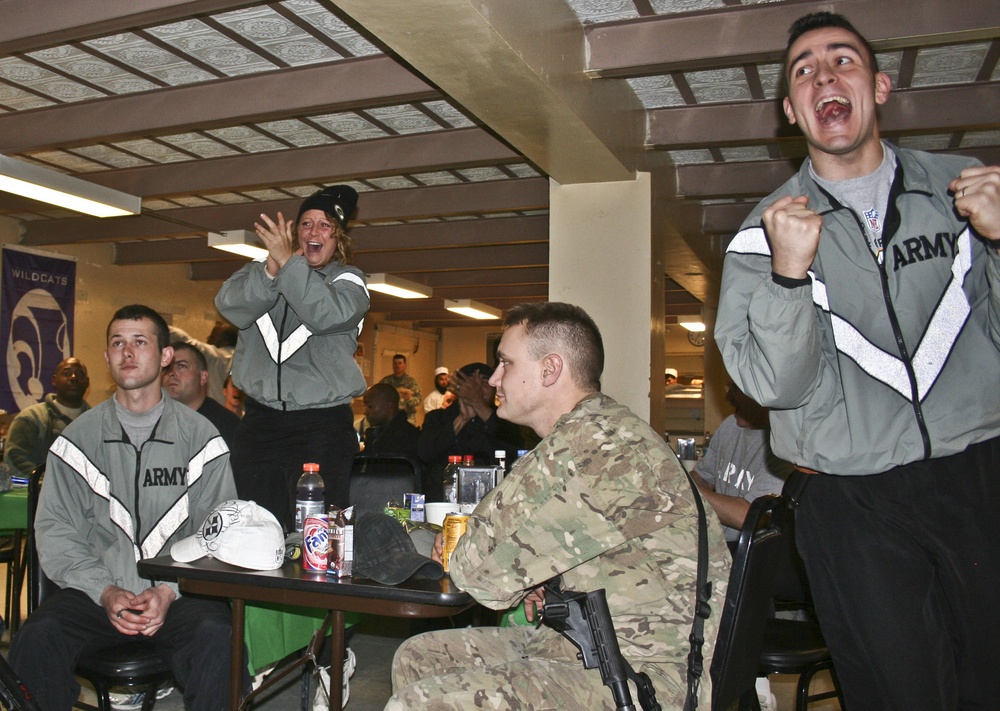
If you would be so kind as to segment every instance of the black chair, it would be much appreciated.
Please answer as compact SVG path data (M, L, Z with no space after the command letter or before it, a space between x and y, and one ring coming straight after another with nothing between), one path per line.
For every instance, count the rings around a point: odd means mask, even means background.
M94 687L98 702L97 711L112 711L109 696L110 687L123 686L146 692L141 711L148 711L154 707L157 687L173 678L168 664L158 655L152 642L143 640L136 642L129 642L103 649L80 660L75 670L76 674L90 682ZM45 468L43 464L33 472L29 480L28 501L28 525L27 548L29 579L29 615L50 594L59 589L44 573L39 566L34 531L34 519ZM78 702L78 708L93 709L91 705Z
M740 711L760 711L755 688L756 677L773 673L800 674L796 710L805 711L810 701L838 697L842 711L846 708L828 649L815 622L773 618L775 593L779 593L786 601L791 596L800 597L808 588L800 574L801 564L794 545L794 515L791 500L784 496L769 495L756 499L748 511L734 557L711 669L713 684L713 711L724 711L738 702ZM828 668L836 689L809 697L808 688L813 675Z
M20 603L26 564L26 557L23 553L23 534L21 530L17 530L8 535L0 537L0 564L6 564L6 592L4 612L4 617L12 633L16 632L20 625L21 607Z
M758 675L775 673L799 675L796 696L796 711L806 711L810 702L837 698L842 711L847 708L830 652L812 610L812 599L803 563L794 544L794 514L785 523L790 542L786 556L779 561L779 567L775 583L774 600L777 609L805 612L792 619L771 617L766 622ZM796 480L804 474L794 473L786 482L783 495L792 512L803 482ZM822 670L829 670L834 689L810 695L809 689L814 676Z
M398 501L401 505L404 494L419 492L418 486L419 478L415 464L409 459L403 456L379 456L367 457L358 454L354 460L349 485L349 501L355 507L354 520L358 520L362 514L371 511L381 512L388 501Z
M724 711L738 702L740 711L760 711L755 684L759 671L765 629L772 605L771 600L781 559L787 558L791 539L789 535L791 509L782 497L772 495L759 498L752 503L744 522L730 574L726 598L721 615L716 645L710 671L712 682L712 711Z

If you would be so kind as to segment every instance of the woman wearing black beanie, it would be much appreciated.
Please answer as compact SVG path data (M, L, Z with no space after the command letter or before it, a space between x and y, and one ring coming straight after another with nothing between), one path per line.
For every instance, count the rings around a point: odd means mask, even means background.
M296 483L305 462L318 462L325 487L326 505L347 505L349 476L357 445L351 401L365 391L366 383L353 357L370 300L363 272L349 264L352 242L344 230L357 204L357 191L346 185L334 185L314 193L302 203L295 221L286 221L280 212L276 221L262 214L255 231L268 251L267 258L245 265L224 283L215 300L220 313L241 330L233 361L233 381L246 395L245 414L235 438L231 459L239 497L255 501L272 512L289 530L292 526Z

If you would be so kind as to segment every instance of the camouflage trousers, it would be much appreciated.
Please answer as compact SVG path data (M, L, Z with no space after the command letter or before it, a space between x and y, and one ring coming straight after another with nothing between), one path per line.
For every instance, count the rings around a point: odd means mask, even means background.
M465 711L469 709L579 711L616 710L611 690L602 684L599 669L585 669L570 642L551 629L522 626L506 628L483 627L425 633L404 641L397 651L393 663L392 677L394 694L385 707L385 711ZM664 709L672 708L673 695L663 698L660 684L653 680ZM630 684L633 701L637 703L635 688Z

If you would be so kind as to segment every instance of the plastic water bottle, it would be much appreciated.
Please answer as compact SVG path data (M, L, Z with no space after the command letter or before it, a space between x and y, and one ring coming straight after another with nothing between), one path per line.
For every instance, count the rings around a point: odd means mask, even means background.
M444 493L444 502L451 503L457 504L457 500L458 480L459 470L462 465L462 455L448 455L448 463L444 471L443 479Z
M507 472L506 459L506 451L502 449L499 449L494 451L494 456L496 464L496 473L494 483L494 485L498 485L501 480L503 479Z
M302 532L306 518L313 514L320 514L324 512L324 496L325 488L323 480L319 474L319 463L304 463L303 472L297 483L295 515L295 527L296 531Z

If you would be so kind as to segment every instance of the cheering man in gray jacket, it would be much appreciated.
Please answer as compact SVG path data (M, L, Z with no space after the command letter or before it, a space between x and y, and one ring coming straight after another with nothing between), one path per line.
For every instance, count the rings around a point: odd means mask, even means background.
M172 358L166 322L155 311L139 304L120 308L109 325L105 357L117 390L115 396L75 419L51 447L35 525L40 563L45 574L61 588L34 611L12 642L9 661L46 711L70 709L81 690L72 673L78 659L85 653L142 636L149 638L168 662L184 692L186 708L210 711L227 708L231 629L229 609L225 602L179 596L176 586L140 578L136 561L168 552L172 543L195 533L216 504L236 497L227 448L214 426L191 409L165 395L160 386L160 372Z
M995 390L1000 382L1000 167L983 167L972 159L900 149L880 140L876 108L889 100L891 83L865 39L842 16L816 12L793 24L784 66L788 92L783 111L807 138L809 158L795 176L759 205L735 237L726 255L716 337L730 374L745 393L770 410L773 453L808 472L796 517L798 547L805 562L820 620L851 710L995 709L1000 689L994 661L1000 657L1000 543L993 534L1000 499L1000 411Z

